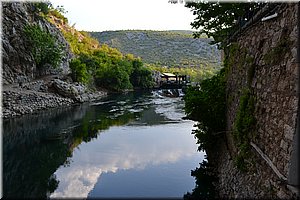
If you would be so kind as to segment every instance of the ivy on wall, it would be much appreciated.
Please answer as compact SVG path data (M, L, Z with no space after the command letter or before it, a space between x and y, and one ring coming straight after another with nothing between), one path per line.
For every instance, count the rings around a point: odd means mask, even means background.
M266 63L266 64L273 65L280 63L285 54L289 51L292 44L292 43L288 37L285 37L281 38L275 47L270 50L267 54L265 54L263 58Z
M238 148L238 153L235 159L236 166L242 171L246 171L247 170L247 166L245 161L250 155L250 138L251 134L250 133L252 132L255 125L254 111L255 109L255 99L253 95L252 96L251 91L249 88L245 88L242 93L240 100L239 106L237 111L236 116L234 123L233 134L235 140L237 144L236 144Z
M237 43L233 43L230 47L228 56L225 61L226 67L231 69L234 65L236 69L246 71L246 75L245 80L246 80L246 84L242 90L241 95L239 99L239 104L236 113L235 119L233 125L233 137L236 144L237 150L237 154L234 160L237 167L242 171L247 171L247 164L246 160L251 157L250 149L250 145L251 133L255 127L256 120L254 116L255 106L255 99L251 86L252 81L255 75L255 69L254 58L248 53L246 48L240 47ZM230 98L234 98L233 97L229 95ZM229 73L229 70L226 71Z

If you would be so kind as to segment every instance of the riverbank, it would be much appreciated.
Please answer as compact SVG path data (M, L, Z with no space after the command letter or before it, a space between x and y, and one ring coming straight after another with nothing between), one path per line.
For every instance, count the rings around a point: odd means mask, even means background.
M195 168L204 158L204 152L197 152L197 146L195 138L190 134L193 128L194 122L190 120L183 120L184 113L183 109L184 103L181 98L157 97L154 92L142 91L137 91L128 93L110 94L99 101L68 107L64 106L14 118L3 120L3 186L3 197L12 199L25 198L38 198L42 199L51 198L116 198L116 194L121 194L125 198L138 198L142 196L149 198L181 198L186 191L191 191L194 185L194 179L190 175L190 170ZM92 173L93 179L89 178Z
M33 113L42 110L63 106L70 106L77 103L83 103L83 102L99 100L107 95L107 91L92 91L83 85L78 83L73 83L62 80L54 76L52 77L49 76L45 78L22 84L22 85L17 84L5 85L2 88L2 119L11 118Z

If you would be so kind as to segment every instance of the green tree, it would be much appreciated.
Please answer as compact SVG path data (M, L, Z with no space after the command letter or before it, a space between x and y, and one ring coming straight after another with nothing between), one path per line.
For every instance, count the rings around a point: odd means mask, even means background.
M39 68L45 67L46 64L49 64L54 67L57 67L59 63L61 60L63 52L62 50L62 46L56 43L56 39L49 33L45 31L44 31L37 25L29 25L25 27L24 32L27 38L28 46L29 46L32 53L37 66Z
M225 71L223 68L218 74L209 79L205 79L200 83L201 88L197 87L190 87L187 92L184 98L185 104L185 111L188 118L199 122L197 125L198 129L193 130L193 134L197 137L199 146L199 150L205 150L210 149L215 142L215 137L212 135L220 132L225 131L226 125L225 121L226 119L226 104L225 81Z
M88 80L89 76L87 70L86 64L81 62L80 59L72 59L70 63L70 67L72 75L73 80L76 81L84 83L88 83L89 79Z
M47 1L43 2L38 2L33 4L34 11L37 13L44 13L42 14L47 15L52 8L52 6L51 2Z
M129 76L122 66L118 65L111 66L107 65L101 65L103 66L99 67L96 73L96 84L101 87L105 87L112 90L119 91L126 89L130 89L132 88L132 84L130 83Z
M137 59L132 61L133 69L132 74L131 72L130 80L132 84L134 87L138 87L143 89L152 87L154 83L153 82L152 73L148 68L144 67L142 62L139 60Z
M230 32L234 31L237 27L236 25L240 24L248 20L249 16L251 16L257 9L261 3L224 3L216 2L200 1L198 2L192 1L185 3L186 7L190 8L193 13L196 17L194 21L191 24L192 28L199 30L199 32L194 33L194 36L197 37L201 36L201 34L205 34L209 37L214 37L214 44L219 42L223 43L225 39L229 36Z

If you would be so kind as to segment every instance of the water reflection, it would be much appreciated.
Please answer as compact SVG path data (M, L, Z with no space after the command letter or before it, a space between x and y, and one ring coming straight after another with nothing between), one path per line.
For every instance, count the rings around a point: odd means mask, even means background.
M70 148L71 141L67 139L63 142L48 142L46 138L58 133L64 133L66 127L71 127L78 123L78 119L82 118L86 110L85 106L80 107L61 109L55 109L48 112L48 114L43 112L38 115L27 116L17 119L3 121L3 187L4 197L46 197L47 193L52 193L55 189L56 184L55 177L51 175L56 171L57 167L66 163L67 158L71 156L72 152ZM62 118L66 118L63 122Z
M129 170L127 169L143 170L149 166L154 166L179 162L181 165L185 163L190 166L181 168L177 167L177 172L185 173L185 177L179 177L179 184L183 180L190 180L190 183L185 182L186 186L185 190L182 188L172 195L181 195L190 189L194 186L194 181L190 176L190 170L196 165L200 158L194 149L197 149L194 141L187 137L186 133L191 129L191 123L186 123L179 126L170 125L166 126L159 126L150 128L140 127L136 128L128 127L113 127L101 135L99 140L95 140L88 144L81 145L76 149L72 158L73 162L68 168L61 167L56 173L61 183L52 197L86 197L97 181L101 182L101 175L104 173L119 173L118 170ZM155 175L148 174L148 178L155 178L160 182L153 181L148 185L158 187L150 194L143 195L152 195L166 189L161 187L161 181L165 180L172 184L169 179L162 176L158 177ZM97 195L107 195L111 197L116 195L115 192L118 188L111 188L103 193L96 191L100 188L95 187L95 191L90 194ZM133 194L140 192L144 193L147 188L139 192L132 184L127 191Z
M37 197L44 198L48 196L55 197L94 197L100 195L104 196L109 194L101 193L102 189L109 186L107 184L103 186L102 177L109 177L110 183L115 180L111 175L125 170L127 174L132 171L131 176L138 170L163 171L161 165L167 166L177 162L177 166L189 164L191 166L185 166L188 177L191 171L204 156L196 152L197 147L193 138L190 134L194 122L181 120L182 114L181 109L183 105L180 99L163 98L159 99L153 97L152 93L144 94L130 93L126 95L116 95L99 102L66 108L57 109L3 122L3 184L4 197ZM185 184L186 190L181 192L181 196L195 185L193 180L190 176L190 183ZM182 172L183 167L176 167L178 173ZM139 191L130 191L135 194ZM159 180L167 180L165 177Z

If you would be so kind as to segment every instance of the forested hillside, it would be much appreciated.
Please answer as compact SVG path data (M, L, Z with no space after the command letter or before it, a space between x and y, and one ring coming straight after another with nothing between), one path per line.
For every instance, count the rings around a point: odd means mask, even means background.
M141 57L145 63L153 64L162 66L177 67L177 66L184 67L196 67L205 68L209 67L218 68L220 63L220 53L215 45L210 45L211 39L203 38L205 37L194 39L191 31L153 31L131 30L121 31L90 32L90 34L97 39L101 43L107 44L111 47L119 49L122 53L127 54L129 53Z
M70 61L70 67L73 80L89 85L94 85L99 87L118 91L135 88L148 88L152 86L153 82L150 70L144 67L142 60L131 54L122 54L118 49L110 47L104 43L100 44L97 40L93 38L85 31L77 31L75 28L68 25L67 20L62 14L62 13L56 10L51 10L47 17L49 21L58 27L70 45L71 52L75 54L75 58Z

